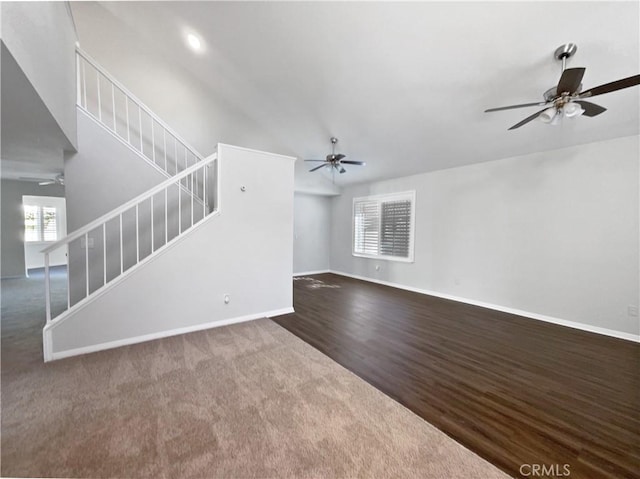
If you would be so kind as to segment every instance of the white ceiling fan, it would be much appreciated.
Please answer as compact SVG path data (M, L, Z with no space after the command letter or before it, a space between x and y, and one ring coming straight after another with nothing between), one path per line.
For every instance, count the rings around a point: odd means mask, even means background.
M510 127L509 130L514 130L528 123L537 118L543 122L553 125L558 124L563 117L574 118L583 115L587 117L594 117L606 111L604 107L584 100L592 97L639 85L640 81L640 75L635 75L604 84L582 91L582 80L585 73L585 68L566 68L566 61L574 55L577 50L577 45L573 43L568 43L557 48L553 55L555 59L562 62L562 73L557 86L551 88L543 94L544 101L528 103L488 109L484 112L493 112L533 106L543 107L543 109L529 116L523 120Z
M24 181L37 182L39 186L45 186L57 184L63 186L64 186L64 174L59 174L52 178L44 178L24 177L20 177L20 180Z
M329 167L332 171L337 171L342 174L346 172L345 168L341 165L347 164L352 165L366 166L366 163L361 161L343 160L347 156L343 154L335 154L335 147L338 141L337 137L331 137L330 140L332 144L332 154L327 155L325 160L307 159L303 161L317 162L321 162L322 164L309 170L311 173L324 167Z

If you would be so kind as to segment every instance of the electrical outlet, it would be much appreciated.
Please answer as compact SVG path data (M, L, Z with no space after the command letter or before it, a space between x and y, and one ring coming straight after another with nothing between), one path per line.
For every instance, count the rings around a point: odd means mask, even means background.
M637 317L639 313L638 308L638 306L633 305L629 305L628 308L628 315L632 317Z

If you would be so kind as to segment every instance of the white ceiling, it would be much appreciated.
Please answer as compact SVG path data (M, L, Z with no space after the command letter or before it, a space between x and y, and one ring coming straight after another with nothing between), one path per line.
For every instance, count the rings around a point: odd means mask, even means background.
M543 92L557 83L561 69L552 52L567 41L577 43L579 50L568 66L586 66L584 89L640 73L639 2L522 2L134 2L102 3L119 19L138 30L141 36L168 60L182 66L264 128L282 153L304 158L323 158L330 150L329 136L340 138L338 151L355 160L367 161L367 167L353 167L335 179L338 185L402 176L640 133L638 86L592 99L609 110L597 118L582 117L554 127L535 121L513 132L506 129L537 110L531 108L484 114L486 108L541 100ZM184 31L195 31L204 40L205 52L199 56L190 52L184 43ZM298 179L306 180L326 172L306 173L309 163L298 162Z

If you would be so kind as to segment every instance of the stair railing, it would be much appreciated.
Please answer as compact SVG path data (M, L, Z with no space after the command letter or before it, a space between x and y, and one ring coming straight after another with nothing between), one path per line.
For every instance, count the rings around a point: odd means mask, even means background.
M209 169L212 164L216 165L217 154L213 155L190 166L144 193L98 218L44 249L46 312L47 322L74 306L116 279L130 272L133 267L143 263L155 253L168 246L183 233L192 228L216 211L208 205L217 205L218 175ZM66 290L66 310L52 312L52 291L49 255L60 248L66 248L68 263ZM58 290L55 295L63 293Z
M155 114L140 100L112 76L85 52L78 48L76 52L77 88L77 105L131 148L168 175L174 175L204 158L200 154Z

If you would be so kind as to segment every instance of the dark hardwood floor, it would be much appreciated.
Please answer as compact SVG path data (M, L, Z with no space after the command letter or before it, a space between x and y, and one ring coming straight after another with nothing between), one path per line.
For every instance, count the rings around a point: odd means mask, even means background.
M465 446L515 477L536 477L526 465L520 474L522 464L537 464L555 468L549 477L592 478L640 478L640 345L465 304L410 292L330 274L312 276L324 284L300 278L294 281L294 305L296 313L275 318L276 322L402 404ZM569 477L565 473L564 464L569 464Z

